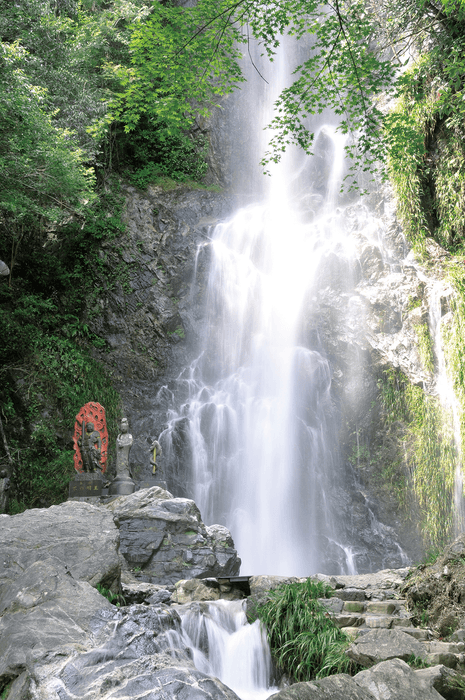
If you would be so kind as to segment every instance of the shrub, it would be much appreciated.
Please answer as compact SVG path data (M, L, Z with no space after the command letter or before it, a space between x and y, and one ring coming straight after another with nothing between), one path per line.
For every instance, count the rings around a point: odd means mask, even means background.
M316 678L320 678L336 673L354 673L360 670L358 665L347 657L345 652L350 643L350 637L338 628L325 607L319 602L318 598L329 597L331 589L323 583L308 578L305 582L285 585L270 593L270 600L256 609L256 615L266 628L273 658L279 670L297 681L306 681Z

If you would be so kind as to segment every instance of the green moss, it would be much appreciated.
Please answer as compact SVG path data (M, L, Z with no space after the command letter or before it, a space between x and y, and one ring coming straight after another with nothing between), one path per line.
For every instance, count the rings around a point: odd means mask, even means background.
M183 339L185 338L185 334L184 330L182 326L178 326L173 332L169 332L166 334L170 337L176 335L180 338Z
M422 167L425 153L425 132L429 129L431 107L427 101L418 101L412 94L412 87L415 83L418 70L418 64L405 73L405 83L397 101L386 122L386 138L389 144L388 170L398 204L398 215L403 225L404 232L419 257L425 256L425 239L430 233L423 204L424 188Z
M412 490L420 508L420 527L426 543L432 546L441 546L449 540L452 532L454 518L453 505L454 474L457 457L452 427L453 423L451 416L443 410L438 399L428 395L419 386L412 386L399 371L389 370L384 373L384 378L380 383L380 397L384 406L387 425L397 422L402 426L402 430L398 429L398 452L406 466L406 485Z
M452 384L459 408L460 439L461 445L465 445L465 274L462 261L456 261L451 264L449 272L449 278L455 293L451 296L450 301L451 314L447 323L443 323L442 330L442 336L445 360L447 372Z
M416 331L419 355L424 369L430 373L434 373L434 365L433 344L428 325L427 323L419 323L414 325L415 331Z
M8 698L13 681L9 681L3 688L0 695L0 700L7 700L7 698Z

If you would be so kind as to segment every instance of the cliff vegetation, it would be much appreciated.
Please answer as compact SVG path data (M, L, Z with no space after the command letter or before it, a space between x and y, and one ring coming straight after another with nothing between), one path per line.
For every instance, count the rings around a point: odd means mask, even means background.
M11 275L0 284L0 307L4 340L0 359L3 438L0 467L13 478L12 511L62 500L70 473L69 431L80 405L91 398L106 405L113 434L121 403L102 367L93 357L93 348L104 349L106 341L89 331L89 320L99 312L99 297L118 280L125 283L125 268L110 269L99 254L102 245L122 233L120 178L142 188L153 182L211 182L207 170L208 133L204 123L224 95L238 87L243 79L238 60L255 40L272 62L281 34L288 33L311 46L295 70L295 82L280 95L272 122L273 135L262 166L277 160L292 142L311 154L314 139L307 118L329 107L341 118L341 131L352 135L347 149L352 165L346 186L363 191L377 172L392 183L406 236L427 267L427 240L432 237L448 252L442 270L454 291L449 300L451 316L443 331L447 367L459 402L461 434L465 438L465 374L463 346L465 315L464 239L465 233L465 92L465 6L461 0L384 0L382 7L360 0L322 5L314 0L216 2L201 0L193 7L183 2L132 0L0 0L0 182L0 258L8 264ZM386 431L396 422L399 469L395 468L397 497L406 504L405 489L413 489L421 510L424 538L435 546L449 537L453 526L452 505L453 462L458 458L438 401L390 370L380 382L379 393ZM436 362L427 324L418 326L418 347L425 369L432 371Z

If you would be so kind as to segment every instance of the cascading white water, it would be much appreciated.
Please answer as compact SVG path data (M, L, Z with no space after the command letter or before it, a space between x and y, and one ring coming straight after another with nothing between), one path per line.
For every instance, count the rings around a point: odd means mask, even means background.
M340 517L340 503L334 494L344 491L347 475L339 450L339 417L331 392L331 367L319 339L318 324L311 316L316 294L328 281L333 260L343 260L344 288L353 289L351 277L355 255L344 212L336 207L344 165L344 139L331 124L314 128L321 157L315 161L292 153L273 169L266 193L257 203L241 208L230 220L216 227L207 246L211 256L202 353L178 380L187 398L168 414L168 428L163 435L168 461L180 443L190 445L181 458L189 486L186 493L195 500L207 524L222 523L231 530L245 573L306 576L319 570L354 574L357 544ZM276 90L270 90L269 106L283 85L285 62L275 61ZM348 301L348 313L360 313L359 304L352 310ZM262 111L268 121L271 106ZM260 133L263 125L253 124Z
M319 350L305 348L301 341L305 318L305 308L322 263L332 251L348 257L352 254L341 218L332 205L341 174L344 141L328 127L324 136L333 143L333 166L329 172L327 196L320 216L312 223L303 222L299 211L286 188L286 181L275 174L267 203L241 209L230 221L217 227L213 234L212 259L208 292L206 334L203 356L190 368L188 402L180 411L188 416L193 458L193 497L207 522L221 522L230 527L245 570L264 573L306 575L319 568L322 535L338 540L334 514L327 498L333 480L338 478L338 446L330 394L331 376L328 361Z
M270 686L271 666L271 656L265 632L258 620L251 625L247 623L243 601L220 601L197 605L181 613L182 625L183 643L192 649L194 664L198 670L218 678L235 692L243 700L263 700L278 689Z

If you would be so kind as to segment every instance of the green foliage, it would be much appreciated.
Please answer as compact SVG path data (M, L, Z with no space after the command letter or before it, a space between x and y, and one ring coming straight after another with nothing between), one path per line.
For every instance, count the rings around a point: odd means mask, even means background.
M417 335L418 349L422 364L425 370L431 373L434 373L434 365L433 344L428 325L427 323L419 323L414 326Z
M459 406L460 438L462 453L465 442L465 358L464 349L465 327L465 275L463 269L463 264L462 260L456 260L450 265L449 277L455 293L450 297L451 314L449 322L442 325L442 336L446 369L453 386L454 393Z
M318 598L328 597L332 590L323 583L308 579L304 582L284 585L269 594L270 600L263 605L256 607L256 616L266 627L272 655L281 672L285 673L296 681L304 681L327 676L336 673L356 673L359 669L356 664L347 657L344 652L350 643L350 638L336 626Z
M167 177L179 182L186 182L190 180L200 181L205 174L207 168L206 157L206 140L200 136L195 137L178 132L171 135L165 125L158 123L151 123L145 119L141 119L137 126L130 134L126 134L120 138L122 155L131 169L129 173L129 180L137 187L144 189L159 178Z
M428 668L432 664L430 664L420 657L418 657L413 654L411 656L406 659L406 663L412 668L416 670L417 669Z
M447 684L450 689L457 690L461 692L462 694L465 693L465 676L457 674L448 680Z
M330 11L313 0L288 0L284 2L237 2L201 0L192 7L168 3L156 3L147 21L135 23L131 43L131 66L108 65L107 69L120 81L121 91L110 103L110 112L100 123L101 130L111 121L121 121L129 133L136 128L141 118L145 116L153 123L164 124L168 136L180 134L193 125L198 116L207 117L220 98L239 85L243 78L238 62L241 44L248 44L251 34L260 44L272 62L281 34L287 33L299 40L312 36L313 47L304 62L295 68L295 82L283 91L276 104L275 116L270 125L274 134L270 143L271 149L262 162L278 161L289 143L295 143L309 153L314 137L305 124L309 114L318 114L330 106L339 116L343 132L355 130L361 134L358 144L347 147L356 167L369 168L381 154L378 135L382 114L371 99L391 84L395 72L390 61L378 58L370 47L374 21L361 0L349 3L339 2Z
M385 130L389 153L389 171L398 201L398 210L407 235L417 252L424 253L424 238L432 234L440 244L453 251L463 246L465 231L465 150L464 146L465 126L464 92L465 68L463 29L463 12L458 2L448 4L449 21L441 24L434 41L414 65L399 78L396 108L385 119Z
M423 557L422 565L425 566L434 564L442 553L442 551L437 548L430 548L426 553L424 559Z
M310 154L314 136L308 126L308 117L330 108L339 116L341 131L354 135L346 149L353 162L352 174L355 187L357 171L371 171L389 155L391 171L396 173L406 220L413 218L411 226L414 237L424 238L428 223L417 205L422 196L422 172L425 149L424 130L430 127L431 102L435 102L434 110L455 129L464 111L462 98L464 17L460 0L451 0L440 9L419 0L384 0L381 9L359 0L341 1L325 7L314 0L275 0L265 3L260 0L219 1L201 0L192 7L170 2L156 3L149 19L135 23L130 45L132 65L108 64L107 69L120 84L120 90L110 103L110 111L100 125L119 120L130 133L145 115L151 122L163 124L169 135L180 133L194 124L197 115L208 116L220 97L240 85L243 79L238 62L240 45L255 40L272 63L282 35L288 34L302 43L301 63L294 68L294 82L283 90L276 102L274 116L269 126L273 133L263 165L279 160L289 144L295 144ZM426 56L422 66L422 96L409 94L416 75L403 73L405 58L412 46ZM387 114L378 103L383 93L400 97L398 108ZM438 178L438 188L449 188L450 178Z
M19 250L13 286L0 285L0 318L5 335L0 350L0 363L2 419L14 465L10 512L19 512L28 507L51 505L66 499L68 482L74 473L71 440L75 417L81 406L91 400L100 402L105 408L112 443L116 435L120 401L101 365L91 355L91 348L105 343L91 332L85 320L89 310L96 304L111 271L106 269L99 255L101 243L119 234L123 229L121 214L122 200L116 191L102 196L87 213L87 221L84 225L73 220L55 231L54 238L41 247L33 246ZM0 243L1 258L8 239L4 238Z
M41 0L0 0L0 35L6 60L0 100L0 112L6 128L4 144L11 144L6 147L5 181L15 190L17 181L36 207L37 192L49 207L56 201L59 211L65 212L88 202L92 192L82 177L90 178L90 164L104 180L115 169L145 170L141 177L147 179L154 173L149 169L156 165L158 173L177 179L200 179L206 168L203 140L155 120L141 119L130 140L125 135L121 124L108 113L108 105L121 89L119 74L131 67L131 38L135 30L151 13L152 3L147 0L113 0L103 3L78 0L59 5ZM53 176L42 177L44 162Z
M96 587L97 591L103 596L111 603L118 607L121 605L126 606L126 600L122 594L113 593L110 589L106 588L100 584L97 584Z
M0 699L3 700L7 700L13 681L11 680L5 685L1 691Z
M388 165L390 179L394 187L398 204L398 215L403 225L403 230L418 256L423 257L425 250L425 239L429 233L427 221L423 206L422 167L425 151L423 130L425 117L423 109L418 109L416 101L410 101L405 97L400 96L395 107L388 115L385 123L386 141L388 145Z
M174 336L175 335L182 339L185 338L185 332L181 325L172 332L170 332L166 335L170 336Z
M122 91L111 103L107 121L123 121L126 131L133 131L143 114L153 121L166 125L166 136L176 136L192 125L197 117L208 115L208 107L215 104L219 96L231 90L231 84L242 79L236 60L240 56L234 41L244 42L239 30L228 19L234 12L224 2L216 3L202 1L194 7L182 7L170 2L154 4L152 12L145 22L140 22L134 25L130 44L131 66L108 65L107 69L113 73L120 83ZM221 41L221 52L215 49Z
M404 426L403 439L398 448L408 466L412 487L420 508L421 516L420 527L426 542L433 546L443 546L449 539L452 532L454 517L453 494L455 465L457 457L452 428L453 422L450 417L442 408L437 398L426 395L420 387L411 385L400 372L390 370L384 372L384 379L379 382L380 398L384 407L387 424L400 421Z
M100 171L128 166L140 187L161 173L174 179L199 178L205 169L202 139L193 139L193 132L223 96L241 84L243 77L238 62L254 40L271 61L269 71L282 35L288 34L299 42L300 63L294 67L294 82L283 90L276 103L270 146L262 164L277 161L291 142L310 153L314 137L308 126L308 117L330 108L340 117L340 130L354 135L347 148L353 163L352 182L356 187L357 171L371 171L389 155L390 170L398 188L401 213L419 247L426 233L438 224L438 236L452 243L463 230L463 137L464 15L461 0L448 0L437 5L419 0L384 0L380 9L359 0L341 0L327 7L314 0L249 0L185 3L168 0L151 4L144 0L76 1L59 5L36 0L1 1L0 32L5 43L25 51L29 85L39 85L45 111L59 129L68 128L69 138L79 144ZM444 130L432 165L428 160L428 144L436 127ZM399 97L397 109L387 114L378 103L382 93ZM423 56L416 67L404 73L404 61L412 46ZM431 200L430 212L422 213L425 197Z
M29 244L36 237L41 243L54 229L72 216L82 216L93 196L91 172L83 166L83 152L78 148L71 132L57 128L44 108L45 91L31 85L22 67L26 60L26 53L16 44L10 45L2 43L0 50L0 223L8 238L9 252L7 258L11 269L15 263L20 245Z

